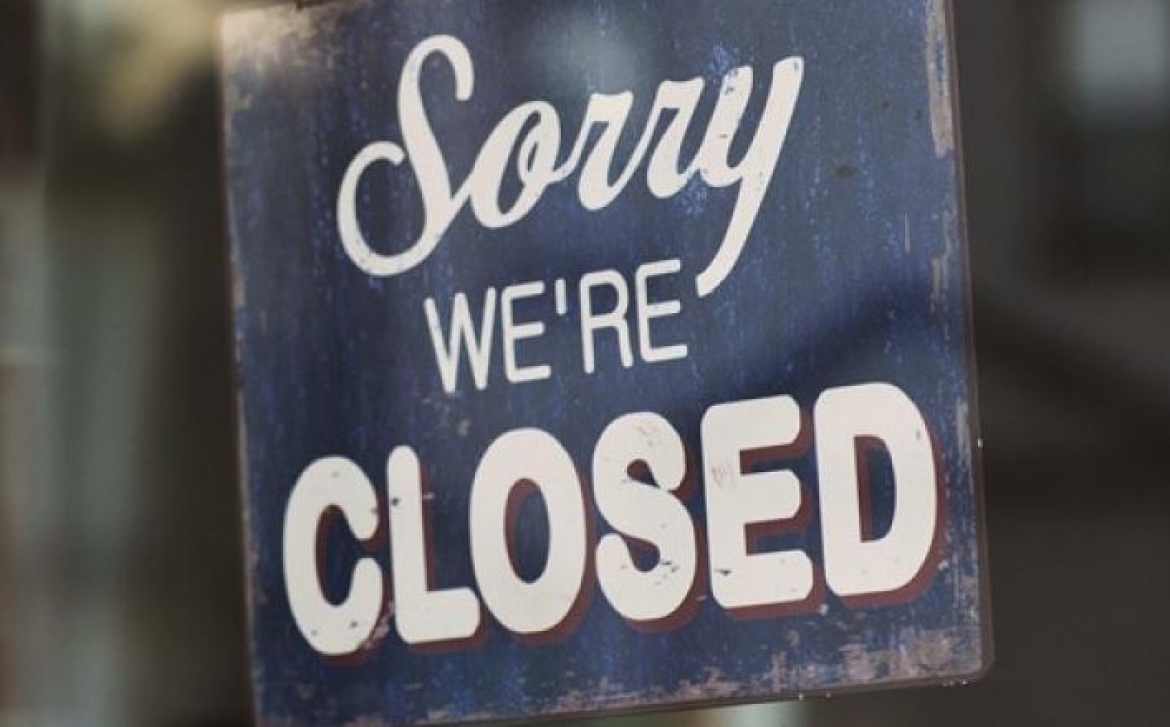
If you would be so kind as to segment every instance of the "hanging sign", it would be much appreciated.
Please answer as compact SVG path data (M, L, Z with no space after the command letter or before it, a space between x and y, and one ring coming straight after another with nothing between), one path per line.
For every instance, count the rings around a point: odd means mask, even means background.
M226 161L233 256L252 649L258 720L269 725L410 725L501 720L763 699L973 679L989 664L968 285L949 22L946 0L433 0L341 0L251 8L227 15L222 28Z

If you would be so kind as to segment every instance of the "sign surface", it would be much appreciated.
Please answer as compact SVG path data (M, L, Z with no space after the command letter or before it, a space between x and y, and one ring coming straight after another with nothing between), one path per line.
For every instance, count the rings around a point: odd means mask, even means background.
M976 678L990 661L986 618L968 284L947 3L943 0L433 0L345 0L305 7L278 5L229 14L223 25L224 92L255 690L260 723L290 725L447 723L751 700Z

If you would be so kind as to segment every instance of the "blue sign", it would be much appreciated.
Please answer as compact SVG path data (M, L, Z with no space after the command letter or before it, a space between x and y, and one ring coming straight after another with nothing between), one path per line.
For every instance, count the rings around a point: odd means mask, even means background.
M405 725L484 721L765 699L977 678L991 661L983 565L968 277L947 0L433 0L358 0L240 10L223 21L224 92L256 710L265 725Z

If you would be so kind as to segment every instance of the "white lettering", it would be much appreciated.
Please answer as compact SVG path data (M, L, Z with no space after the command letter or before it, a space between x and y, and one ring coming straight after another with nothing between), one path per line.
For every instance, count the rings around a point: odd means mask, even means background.
M580 307L584 370L590 374L596 372L595 333L600 330L609 329L614 331L617 337L622 365L628 369L634 365L634 360L629 328L625 318L629 307L629 293L626 282L619 272L612 270L589 273L583 277L580 284ZM607 312L599 314L594 312L593 290L604 286L609 287L615 293L616 301L612 309Z
M466 295L459 293L454 300L448 337L444 337L440 317L434 299L428 298L424 303L430 335L443 386L447 393L454 393L458 387L460 363L464 347L466 349L475 385L481 391L488 387L497 295L495 288L486 291L479 336L476 335Z
M648 283L650 279L678 273L682 268L681 261L677 260L659 262L646 264L638 268L635 275L635 284L640 354L643 360L649 363L657 363L688 358L688 349L686 345L679 345L657 348L653 345L650 324L651 320L678 315L683 307L677 299L655 303L649 301Z
M398 447L389 456L387 467L392 565L396 628L406 644L417 645L455 641L471 638L480 625L480 604L473 591L467 588L432 590L429 575L429 559L434 557L427 547L420 463L414 451L408 447Z
M582 491L573 461L560 443L548 433L534 428L505 433L491 445L481 460L473 480L470 498L470 535L473 567L483 600L497 620L514 634L541 635L553 631L567 619L581 592L587 563L587 525ZM543 572L535 581L526 582L514 569L509 550L508 513L514 490L530 485L542 499L548 515L549 539L547 558Z
M712 592L717 602L729 610L754 608L801 602L810 596L814 583L812 562L804 552L797 550L782 552L752 553L746 529L748 525L790 520L796 517L802 505L802 485L792 471L744 472L741 463L744 452L788 446L796 442L801 432L802 418L798 404L787 396L719 405L708 410L701 423L705 467L705 488Z
M294 486L286 509L283 539L283 563L287 595L295 623L308 643L321 654L338 657L351 655L360 651L371 639L383 608L383 581L380 569L372 558L362 558L354 566L350 591L342 603L332 604L323 593L318 566L319 561L318 540L326 527L327 515L332 511L339 512L355 537L362 542L372 539L379 528L378 503L373 486L357 466L344 458L328 458L317 461L305 470Z
M430 549L422 464L411 446L393 448L386 465L388 517L383 521L375 488L354 462L338 457L323 458L308 466L293 486L285 513L282 557L287 596L295 624L312 648L324 656L346 657L374 647L389 628L385 576L373 557L357 557L351 573L321 572L327 554L320 552L337 521L368 549L383 525L389 525L395 624L403 641L411 645L466 644L484 628L481 601L501 626L515 635L544 638L566 635L582 603L592 555L601 591L616 612L631 623L662 628L676 627L698 599L704 544L688 506L688 458L680 432L660 414L643 412L618 417L599 435L591 460L593 502L588 505L571 455L553 435L536 428L509 430L487 447L474 474L462 518L466 517L475 587L438 588L431 570L440 566ZM819 397L808 432L795 399L776 397L714 405L703 416L700 432L710 587L714 602L739 616L776 616L784 608L815 605L817 578L811 558L803 549L767 550L757 542L763 527L782 527L808 540L807 529L819 523L826 586L853 608L911 599L931 576L941 519L938 473L928 425L916 405L895 385L877 383L830 390ZM519 530L524 497L539 497L548 518L547 552L541 573L533 579L518 572L512 540ZM874 515L866 508L867 447L882 447L891 462L894 507L887 532L875 534ZM801 482L791 469L758 470L763 459L804 458L806 433L814 433L820 520L814 524ZM591 544L590 514L593 503L612 531ZM347 594L336 604L326 592L338 581L351 583ZM654 561L637 557L638 547L654 551Z
M820 503L826 576L829 587L842 598L894 592L909 585L925 567L933 545L937 523L937 473L928 428L918 408L900 389L884 383L828 391L819 398L814 414L817 437L817 462L820 484ZM895 506L892 527L882 539L868 541L863 537L862 520L856 450L860 439L879 440L890 456L894 474Z
M478 223L489 229L505 228L521 220L532 210L549 186L567 179L580 168L577 194L585 210L603 210L621 194L648 156L646 186L656 197L665 199L681 191L697 172L711 188L737 187L736 205L716 254L695 281L700 298L708 296L723 283L735 268L768 190L794 114L804 77L803 60L795 56L774 65L767 100L747 151L737 165L730 162L730 149L741 128L754 83L751 67L736 68L724 77L716 105L696 157L681 169L681 149L705 84L703 80L662 81L638 142L614 180L612 174L620 139L635 101L632 92L591 95L579 133L566 161L555 163L561 147L561 121L555 109L545 101L525 102L504 116L483 143L466 182L453 192L446 161L426 113L421 88L423 63L433 54L447 59L455 78L455 97L468 102L474 89L474 67L466 45L452 36L435 36L420 43L409 55L403 69L398 90L399 121L404 145L383 141L373 142L358 153L343 175L337 203L338 229L345 251L356 265L373 276L388 277L405 273L423 262L436 248L459 211L469 202ZM372 164L384 161L397 168L409 159L423 199L424 223L418 238L404 251L387 255L373 251L362 234L357 207L359 183ZM522 187L518 198L509 210L500 209L500 193L514 150L518 149L515 171ZM651 153L660 120L670 111L674 114ZM601 128L589 153L585 151L597 127Z
M514 301L535 298L543 295L546 288L542 281L507 287L502 295L501 308L503 344L506 376L509 382L514 384L546 380L552 377L552 368L547 365L521 367L517 362L516 345L518 341L544 336L545 326L543 322L515 323Z
M685 448L677 431L662 416L645 413L625 416L611 423L600 437L593 456L593 479L595 499L602 516L618 533L606 535L599 542L596 554L597 574L602 591L613 606L624 618L637 622L655 622L668 618L680 609L694 584L697 573L697 547L693 524L687 509L673 493L682 488L687 469ZM630 553L630 545L623 536L654 546L658 554L657 564L648 571L640 570ZM639 481L629 474L630 465L644 462L657 485Z

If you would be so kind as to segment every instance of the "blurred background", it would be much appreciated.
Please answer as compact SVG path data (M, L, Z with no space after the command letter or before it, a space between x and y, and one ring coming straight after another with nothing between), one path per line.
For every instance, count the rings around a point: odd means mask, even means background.
M0 0L0 725L205 726L250 724L244 630L225 237L213 27L230 0ZM979 685L604 722L608 725L844 726L1165 724L1170 710L1170 227L1170 0L955 0L983 422L997 665Z

